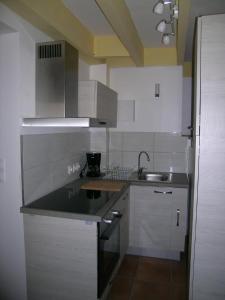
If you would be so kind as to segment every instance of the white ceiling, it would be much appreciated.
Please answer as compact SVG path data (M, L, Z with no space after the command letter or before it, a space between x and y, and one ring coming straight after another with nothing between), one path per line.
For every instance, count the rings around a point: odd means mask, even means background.
M158 23L163 19L170 20L169 7L167 4L165 7L165 13L162 15L158 15L153 13L153 8L158 1L156 0L125 0L126 3L129 10L142 42L143 46L146 48L152 47L154 48L161 47L165 47L161 42L162 34L155 30ZM175 46L175 38L171 38L170 48L171 47ZM169 29L171 32L170 28Z
M162 15L153 14L153 7L159 0L125 0L126 3L138 32L140 38L144 47L165 47L161 42L161 34L155 30L156 25L163 19L169 19L169 6L165 6L165 13ZM94 0L63 0L65 5L93 35L113 35L114 33L101 11L98 7ZM192 60L192 54L194 26L196 17L203 15L222 13L225 13L225 0L191 0L191 8L189 22L186 45L185 60ZM169 47L174 46L176 38L172 38Z
M3 24L0 20L0 35L3 34L12 33L10 32L14 32L16 31L11 28L12 27L7 26L4 22Z
M74 16L78 18L83 25L94 35L114 35L114 33L104 16L98 7L94 0L63 0L63 1L65 5L71 12Z
M168 5L165 9L165 14L160 16L160 15L153 14L153 9L154 5L159 1L156 0L125 0L141 40L144 47L164 47L161 42L161 34L154 29L160 21L164 18L169 19L169 12ZM114 33L104 16L98 7L94 0L63 0L66 7L80 20L83 25L87 27L92 34L97 35L114 35ZM172 37L170 47L175 45L175 39Z
M192 59L193 43L194 28L195 24L196 17L200 16L225 13L225 0L191 0L191 9L190 13L188 31L187 36L186 47L185 56L185 60L189 61Z

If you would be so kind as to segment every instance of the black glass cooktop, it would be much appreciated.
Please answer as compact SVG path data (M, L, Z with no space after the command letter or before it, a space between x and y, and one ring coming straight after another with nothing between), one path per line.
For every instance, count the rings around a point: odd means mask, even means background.
M25 206L29 208L66 212L82 214L88 214L95 215L106 203L111 197L113 193L111 192L100 191L86 190L77 189L75 186L69 185L55 191Z

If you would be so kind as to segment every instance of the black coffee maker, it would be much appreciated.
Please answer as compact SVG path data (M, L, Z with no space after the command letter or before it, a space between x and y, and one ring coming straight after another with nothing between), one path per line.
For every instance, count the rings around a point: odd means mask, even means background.
M100 169L101 157L101 153L93 152L88 152L87 154L86 152L87 162L87 172L86 176L91 177L99 177L100 175Z

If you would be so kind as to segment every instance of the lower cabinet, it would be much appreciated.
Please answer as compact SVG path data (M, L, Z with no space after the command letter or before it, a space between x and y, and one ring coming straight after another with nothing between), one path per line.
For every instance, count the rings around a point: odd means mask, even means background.
M64 299L69 300L80 299L97 300L97 222L89 222L72 219L35 215L24 214L24 231L25 239L26 261L27 289L28 300L60 300Z
M98 282L100 279L98 272L99 264L104 265L104 271L106 271L109 263L109 256L106 255L111 252L110 256L112 256L112 249L117 249L120 254L120 258L117 263L112 274L110 274L111 278L115 274L128 248L129 238L129 189L127 189L114 205L109 210L110 213L118 210L122 216L119 223L120 225L117 235L105 240L104 249L105 252L100 263L98 244L100 236L98 223L94 221L89 221L40 215L24 214L24 228L26 259L27 287L28 300L75 300L97 300L98 296ZM101 297L101 300L105 299L110 286L110 279Z
M114 208L119 211L122 215L120 223L120 260L121 262L124 257L124 256L127 252L129 244L129 189L127 189L117 202Z
M179 259L180 252L184 250L185 244L185 238L187 230L187 189L183 188L157 187L149 186L131 186L130 191L130 229L129 234L130 238L129 253L140 255L145 255L175 259Z

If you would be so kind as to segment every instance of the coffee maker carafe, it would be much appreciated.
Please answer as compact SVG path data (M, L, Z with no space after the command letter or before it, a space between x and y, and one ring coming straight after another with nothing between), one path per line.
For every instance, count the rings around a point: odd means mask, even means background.
M87 172L86 176L91 177L99 177L100 175L100 167L101 157L101 153L93 152L88 152L87 154L86 152L87 162Z

